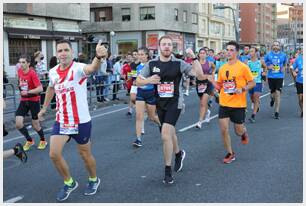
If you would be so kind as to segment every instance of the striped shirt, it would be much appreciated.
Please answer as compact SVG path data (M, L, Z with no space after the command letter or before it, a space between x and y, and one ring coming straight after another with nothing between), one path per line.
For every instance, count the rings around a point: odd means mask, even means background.
M50 79L49 86L55 88L56 98L56 121L60 123L69 124L77 124L89 122L91 119L89 112L87 98L87 77L83 69L87 65L82 63L72 62L66 70L60 70L60 65L56 66L49 71L49 77Z

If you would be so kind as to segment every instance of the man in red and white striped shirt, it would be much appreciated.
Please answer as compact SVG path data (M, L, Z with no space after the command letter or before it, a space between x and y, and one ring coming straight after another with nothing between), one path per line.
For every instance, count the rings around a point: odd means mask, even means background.
M91 152L91 144L90 140L91 134L91 118L89 112L87 100L87 76L100 68L101 61L106 61L103 59L107 54L107 49L99 42L96 47L96 55L91 64L86 65L86 64L75 62L73 60L73 52L71 44L68 40L60 40L56 46L57 54L60 64L56 66L49 71L49 85L47 89L44 104L38 116L41 120L55 93L56 95L56 119L50 139L50 157L59 173L64 179L64 186L57 195L57 201L63 201L67 199L72 191L78 187L78 183L71 177L67 163L62 156L62 151L65 144L67 142L72 138L77 142L79 152L89 173L89 179L84 195L91 195L95 194L100 183L100 179L96 175L96 162Z

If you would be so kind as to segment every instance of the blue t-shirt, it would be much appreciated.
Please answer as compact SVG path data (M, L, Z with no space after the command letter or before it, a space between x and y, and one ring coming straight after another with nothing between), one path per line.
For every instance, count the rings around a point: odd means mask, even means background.
M287 62L287 58L286 54L282 52L276 53L275 53L272 51L270 51L264 58L265 63L267 66L273 65L273 69L269 69L268 72L267 77L270 78L284 78L284 72L283 74L284 66L285 66Z
M297 72L296 82L301 83L303 83L303 55L299 55L294 62L293 66L294 70L298 71Z
M219 61L221 60L217 61L216 62L216 69L215 73L218 73L219 69L226 63L227 63L226 59L225 61Z
M239 58L240 61L244 63L246 63L244 62L250 60L250 55L241 55Z
M210 56L207 56L206 59L207 60L210 62L216 63L215 62L215 61L214 57Z
M154 90L154 85L152 84L146 84L148 85L140 86L139 87L140 89L145 90ZM140 74L142 69L144 68L144 64L142 63L140 63L136 68L137 76Z
M249 67L251 71L255 82L257 83L261 83L262 77L261 72L262 74L263 69L262 68L261 61L259 60L254 61L250 60L247 63L247 64Z

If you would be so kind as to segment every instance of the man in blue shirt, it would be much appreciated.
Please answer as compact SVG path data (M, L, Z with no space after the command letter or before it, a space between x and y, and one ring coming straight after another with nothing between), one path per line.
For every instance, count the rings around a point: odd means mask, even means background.
M244 52L240 55L239 60L244 63L247 64L247 61L251 59L249 58L251 58L249 53L250 49L250 46L249 45L245 45L244 48Z
M268 70L268 82L271 93L271 100L270 105L272 108L274 104L274 117L275 119L279 119L279 118L280 96L282 87L283 86L284 70L287 62L287 58L286 54L280 51L281 46L279 41L274 41L272 44L272 49L269 53L268 52L264 58L264 60Z
M215 65L214 51L213 49L209 49L208 51L208 55L206 59L210 62L214 63Z
M299 55L294 62L292 66L292 74L294 78L295 79L297 92L299 104L301 112L300 116L303 118L303 55L302 50Z

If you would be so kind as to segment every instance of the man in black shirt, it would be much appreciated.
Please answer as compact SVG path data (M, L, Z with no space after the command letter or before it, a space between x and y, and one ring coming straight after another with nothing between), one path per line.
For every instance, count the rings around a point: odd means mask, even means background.
M138 87L148 84L155 84L157 92L157 112L161 125L161 133L163 144L165 167L165 176L163 180L164 184L171 184L174 182L172 176L171 163L173 152L175 153L175 162L174 171L178 172L182 169L184 160L186 153L184 150L180 150L175 129L175 125L178 119L183 106L182 77L183 72L184 74L196 76L201 79L205 78L202 71L201 66L195 55L191 49L187 49L186 53L191 55L193 62L191 65L180 59L176 59L172 54L173 46L172 40L170 36L164 36L159 39L160 56L157 58L148 62L142 70L136 81Z

